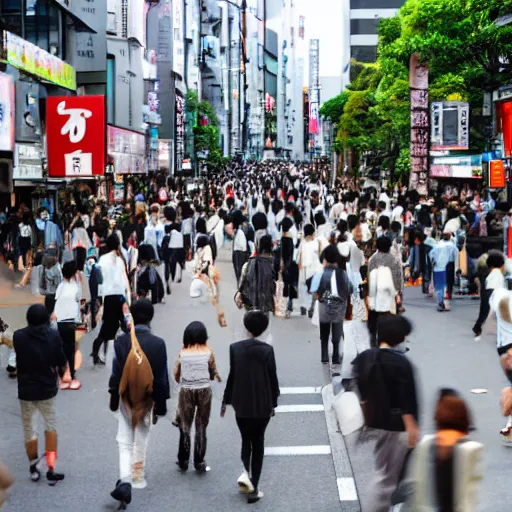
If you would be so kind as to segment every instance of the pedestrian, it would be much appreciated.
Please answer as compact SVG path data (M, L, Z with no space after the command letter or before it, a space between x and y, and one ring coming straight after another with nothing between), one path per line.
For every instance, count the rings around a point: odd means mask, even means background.
M311 224L307 224L304 228L304 237L300 244L299 249L298 261L299 269L299 294L301 310L301 316L308 314L311 319L313 315L314 299L310 289L313 277L317 271L321 270L320 256L322 247L319 239L315 238L315 227Z
M220 416L224 417L227 405L232 405L236 416L236 421L242 437L241 457L244 470L238 480L238 484L242 492L248 493L248 503L254 503L263 498L263 493L259 489L259 482L263 464L265 431L271 418L275 413L278 398L280 393L273 347L256 339L267 329L269 321L268 317L263 311L248 311L244 317L244 322L249 338L235 343L230 346L230 371L225 390Z
M75 260L64 263L62 270L64 281L57 287L55 308L53 313L51 319L57 322L58 331L62 341L65 354L68 362L68 366L71 378L71 383L65 382L61 383L60 389L65 390L69 389L76 390L80 389L81 383L75 379L76 326L80 321L80 303L82 296L81 284L77 280L77 268Z
M471 425L470 411L465 401L452 390L442 390L436 406L435 414L436 434L424 436L415 448L411 456L409 477L412 487L412 493L402 510L413 512L449 512L453 511L474 512L477 508L476 491L482 479L483 445L468 438Z
M115 235L110 235L106 241L108 252L100 257L98 264L101 270L102 278L103 320L99 333L93 344L92 355L94 365L100 364L104 365L105 363L99 356L99 351L102 345L104 345L104 353L106 354L108 341L114 339L119 328L123 325L125 304L129 304L131 292L124 262L119 253L120 243L119 238Z
M45 253L42 260L42 270L40 273L40 292L45 298L44 303L49 315L52 315L55 305L55 296L57 288L63 279L60 262L59 264L56 254L52 254L51 250Z
M354 362L354 367L365 419L366 426L372 430L376 438L374 475L367 510L374 512L389 512L392 496L399 482L409 450L415 446L419 438L418 417L418 401L413 367L404 354L403 343L412 330L410 322L403 316L390 315L378 317L378 348L371 348L358 355Z
M432 263L434 286L437 302L437 310L440 312L450 311L450 305L445 303L445 292L448 286L448 281L447 270L449 265L454 265L458 259L458 250L452 240L452 232L444 230L442 238L430 252L429 256Z
M16 353L17 363L18 397L20 402L26 452L29 460L30 479L37 482L41 476L38 446L37 413L41 415L44 421L45 443L45 455L48 470L46 476L50 485L64 479L64 474L55 472L55 463L57 459L56 399L58 391L58 378L64 378L67 362L62 345L62 341L58 332L50 327L50 317L45 307L39 303L28 307L26 318L28 326L14 332L13 342Z
M495 289L502 289L506 288L506 284L504 275L505 269L505 262L504 255L497 251L490 251L486 260L486 266L488 270L488 274L486 278L480 280L480 304L479 315L473 329L476 340L482 335L482 328L489 315L490 309L490 299Z
M298 298L298 290L299 270L296 262L295 249L295 245L293 236L293 232L296 228L293 221L290 217L285 217L281 223L281 227L282 235L278 253L283 282L283 296L287 298L286 313L286 318L290 318L293 311L293 300Z
M430 277L431 273L430 262L428 255L431 249L429 245L425 244L425 236L419 231L414 234L414 244L411 249L409 261L410 271L412 280L415 281L421 277L422 281L422 291L425 295L429 293Z
M237 284L240 280L243 265L248 261L250 254L249 243L243 228L243 225L247 220L240 210L235 210L232 214L232 221L234 232L232 254L232 258Z
M312 280L311 291L319 303L319 317L321 348L321 362L325 364L329 363L329 353L328 346L330 336L333 345L332 364L340 364L343 357L343 348L340 355L340 345L343 335L343 325L352 288L345 270L338 268L339 254L337 247L330 244L322 253L324 269L316 274Z
M121 335L115 340L114 347L115 352L109 384L110 408L113 412L119 411L117 439L119 452L119 479L116 484L116 488L110 495L122 503L129 503L131 499L131 488L142 489L148 486L145 477L146 456L151 426L157 423L157 418L166 414L167 410L166 402L170 395L166 345L164 340L151 333L150 324L154 315L154 308L149 300L143 299L134 303L131 308L131 333Z
M400 293L403 285L402 270L400 262L395 256L390 253L392 243L390 238L386 236L380 236L376 242L377 252L369 259L368 268L368 327L370 335L370 343L373 348L378 346L377 339L378 325L380 316L392 314L396 313L397 304L401 304Z
M217 370L214 353L207 344L208 336L206 328L202 322L196 321L189 324L184 332L183 347L178 356L174 372L175 381L181 386L178 399L178 408L175 423L180 428L180 436L178 458L177 464L183 472L188 470L191 447L191 440L190 431L195 416L194 466L197 472L208 472L210 469L205 460L207 442L206 431L210 417L212 397L211 381L222 382Z
M103 280L100 267L98 264L98 260L96 250L91 247L87 253L87 259L84 270L85 277L88 279L90 294L90 303L89 307L91 318L91 328L94 330L97 324L97 314L99 310L99 304L100 286Z

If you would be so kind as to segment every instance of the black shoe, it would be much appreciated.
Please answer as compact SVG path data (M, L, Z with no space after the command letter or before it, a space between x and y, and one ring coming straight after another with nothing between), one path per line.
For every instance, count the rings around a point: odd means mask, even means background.
M132 487L130 483L122 483L119 479L116 483L116 488L110 493L112 498L120 502L120 509L125 509L127 505L131 503L132 495L131 496Z
M195 465L195 470L199 473L205 473L210 471L210 467L207 465L205 461Z
M177 461L176 463L179 467L181 471L186 472L188 470L189 464L188 462L181 462Z
M308 318L311 319L312 319L314 314L314 310L309 310L308 313Z
M306 316L307 312L307 309L303 307L300 308L301 316Z
M41 474L38 468L37 467L37 463L30 465L29 472L30 470L30 478L33 482L37 482L40 480Z
M57 484L59 482L65 479L65 475L61 473L57 473L52 470L48 470L46 476L49 485L53 486Z
M482 330L480 329L475 328L477 327L473 327L472 329L476 337L477 336L481 336L482 334Z
M166 288L167 295L170 295L171 293L171 289L169 285L167 285L167 290Z
M247 500L248 504L253 504L259 501L264 496L262 492L257 490L255 490L249 494Z
M104 365L106 364L105 361L101 360L99 356L99 355L91 353L91 355L90 355L93 359L93 363L95 366L98 365Z
M6 371L9 373L16 373L16 367L9 365L6 367Z

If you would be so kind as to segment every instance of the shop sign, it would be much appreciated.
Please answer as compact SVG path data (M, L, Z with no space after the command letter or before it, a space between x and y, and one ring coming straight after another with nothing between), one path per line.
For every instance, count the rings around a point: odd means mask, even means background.
M444 102L434 102L431 106L432 121L431 144L432 150L467 150L469 147L469 104L464 102L458 102L446 101Z
M490 162L489 169L489 188L504 188L506 185L506 179L504 162L501 160L494 160Z
M11 65L23 71L67 89L76 90L76 76L75 69L65 62L33 44L7 31L3 31L3 52L2 59Z
M171 140L167 139L160 139L158 142L158 163L159 169L170 170L171 154L170 147L171 149Z
M430 178L460 178L465 179L472 178L481 179L483 174L482 163L482 155L470 155L466 156L443 156L433 158L430 168Z
M41 138L41 128L39 108L39 84L34 82L29 82L18 80L16 83L16 116L15 114L16 123L15 138L16 142L40 142Z
M34 144L15 144L14 158L13 179L16 180L39 180L43 178L43 167L42 152L41 148Z
M108 125L108 153L114 162L114 169L116 174L139 174L148 172L145 157L145 150L146 146L145 135L140 133Z
M13 151L14 147L15 121L15 96L13 80L11 76L0 72L0 151Z
M105 105L104 96L71 96L69 97L47 97L47 103L46 124L47 128L47 144L49 173L49 177L84 177L104 174L105 162Z

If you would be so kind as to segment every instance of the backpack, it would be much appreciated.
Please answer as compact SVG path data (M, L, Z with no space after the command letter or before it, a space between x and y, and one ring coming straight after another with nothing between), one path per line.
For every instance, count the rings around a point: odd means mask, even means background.
M119 395L125 405L131 413L132 425L133 429L151 410L154 403L152 396L154 379L152 368L148 359L141 347L137 339L133 325L130 332L131 344L131 348L126 360L121 377L119 388Z

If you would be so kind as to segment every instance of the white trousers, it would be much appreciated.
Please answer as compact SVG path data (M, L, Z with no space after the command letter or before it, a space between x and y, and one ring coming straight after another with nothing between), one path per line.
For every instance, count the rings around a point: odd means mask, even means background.
M144 479L144 470L150 431L152 423L152 410L135 428L132 428L130 413L121 400L118 415L118 430L116 439L118 444L119 454L119 477L122 482L131 483L135 481Z
M313 300L312 294L309 293L305 282L300 282L299 285L299 295L300 307L308 310L312 309L312 298Z

